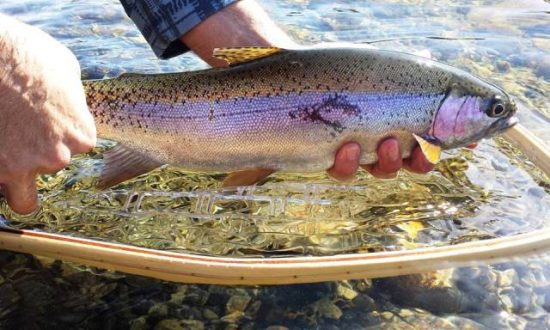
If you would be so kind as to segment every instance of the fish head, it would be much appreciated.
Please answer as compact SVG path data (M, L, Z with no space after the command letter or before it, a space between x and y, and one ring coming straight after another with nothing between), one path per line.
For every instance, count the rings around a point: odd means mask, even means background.
M489 138L500 133L516 124L519 120L514 116L518 107L508 94L498 87L473 76L459 77L456 82L451 84L435 115L428 137L443 149L449 149L466 146L485 138Z

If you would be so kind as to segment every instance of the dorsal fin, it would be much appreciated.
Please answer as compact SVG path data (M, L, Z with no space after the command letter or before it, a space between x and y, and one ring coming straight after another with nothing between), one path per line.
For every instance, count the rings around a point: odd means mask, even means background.
M215 48L213 52L213 57L226 61L230 66L232 66L267 57L284 51L284 49L275 47L238 47L236 48Z
M105 165L102 171L100 180L96 187L99 189L105 189L127 180L148 172L164 164L163 163L137 152L127 148L120 144L118 144L114 147L106 150L103 155Z
M414 138L417 140L422 151L426 158L430 163L435 164L439 162L441 155L441 147L432 143L429 142L425 139L413 133Z

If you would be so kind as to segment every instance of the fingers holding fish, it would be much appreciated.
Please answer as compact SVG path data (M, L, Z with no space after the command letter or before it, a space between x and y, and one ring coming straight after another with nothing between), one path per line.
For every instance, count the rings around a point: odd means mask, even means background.
M359 163L361 154L361 149L360 145L354 142L348 142L340 147L335 156L334 165L327 171L329 175L338 180L342 181L346 181L351 180L355 176L356 172L359 167Z
M377 150L378 158L378 162L368 165L362 165L362 168L366 170L373 175L379 178L383 178L387 179L395 177L403 164L400 145L398 140L394 138L388 138L380 143Z
M422 174L428 173L434 169L435 165L431 163L427 159L419 146L416 146L411 153L411 156L403 161L403 168L410 172Z
M378 162L371 164L359 165L361 150L359 144L352 142L346 143L340 148L336 154L334 164L332 168L328 170L329 175L338 180L343 181L347 181L353 178L359 166L360 166L374 176L380 178L388 179L396 177L398 171L403 168L415 173L426 173L433 170L434 166L426 159L419 147L415 147L410 158L402 159L401 148L399 142L396 138L388 138L380 143L377 150L378 158Z

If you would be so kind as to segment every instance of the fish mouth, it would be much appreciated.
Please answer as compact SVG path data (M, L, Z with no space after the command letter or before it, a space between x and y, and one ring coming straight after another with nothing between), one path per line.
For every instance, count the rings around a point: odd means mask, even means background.
M485 130L472 137L471 138L456 144L447 144L443 143L442 145L444 149L450 149L458 147L463 147L481 140L491 138L514 126L519 122L518 118L514 116L502 118L496 121Z
M519 119L517 117L513 116L512 117L506 118L505 118L502 120L497 121L494 125L496 126L496 130L505 130L510 128L517 124L519 121Z
M500 133L516 125L519 121L518 117L512 116L507 118L503 118L495 122L491 125L487 131L487 137L491 137Z

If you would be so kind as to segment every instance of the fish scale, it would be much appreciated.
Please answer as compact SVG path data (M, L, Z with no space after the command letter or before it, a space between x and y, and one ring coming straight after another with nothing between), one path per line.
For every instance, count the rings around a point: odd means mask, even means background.
M430 130L436 113L452 85L457 83L473 92L489 94L492 86L455 68L415 56L396 52L350 48L342 49L282 50L264 58L249 61L227 68L177 73L148 75L126 74L114 79L90 81L84 83L88 104L95 118L99 136L117 141L130 150L150 158L160 164L169 163L193 170L223 172L259 168L281 171L311 172L325 170L332 166L336 150L345 142L356 140L362 147L361 163L370 164L377 160L376 148L382 139L391 136L397 138L402 148L403 157L407 157L416 142L412 134L422 135Z

